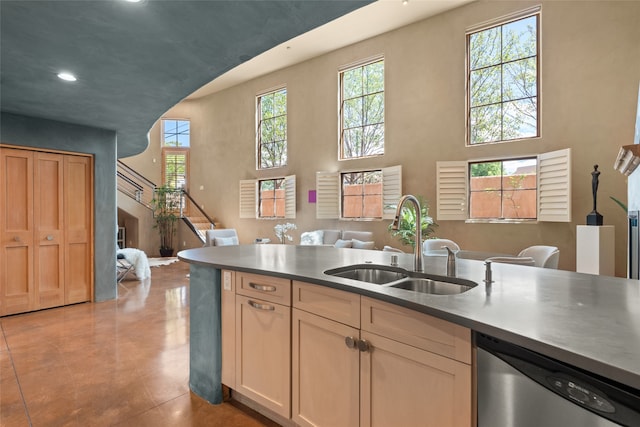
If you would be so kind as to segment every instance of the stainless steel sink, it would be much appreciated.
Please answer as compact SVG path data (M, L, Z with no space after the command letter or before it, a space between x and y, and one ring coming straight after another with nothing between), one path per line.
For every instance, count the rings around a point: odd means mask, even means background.
M453 295L465 292L478 285L476 283L469 280L452 277L441 276L418 272L409 271L402 268L385 265L369 264L356 264L327 270L323 273L329 275L389 287L406 290L419 293L438 295Z
M445 281L434 280L429 278L407 278L397 283L388 285L390 287L407 290L415 292L438 295L451 295L466 292L477 285L471 281L469 284L462 284Z
M357 264L359 265L354 265L342 267L325 271L324 273L328 275L366 282L376 284L386 284L400 280L408 277L406 270L399 268L389 266L370 264Z

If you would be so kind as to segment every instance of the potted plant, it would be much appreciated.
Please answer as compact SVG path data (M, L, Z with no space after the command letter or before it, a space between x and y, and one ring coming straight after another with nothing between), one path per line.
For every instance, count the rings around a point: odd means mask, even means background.
M388 230L394 237L398 237L403 245L411 245L411 247L415 249L415 234L416 216L415 207L412 205L407 205L401 210L400 219L397 230L392 229L392 225L389 225ZM417 196L421 209L422 237L424 238L433 233L437 225L429 215L428 212L428 202L421 196Z
M154 228L157 228L160 238L160 255L163 257L173 256L174 250L173 242L177 228L177 222L179 219L179 214L181 191L167 186L160 186L155 189L154 193L154 197L151 204L155 222Z

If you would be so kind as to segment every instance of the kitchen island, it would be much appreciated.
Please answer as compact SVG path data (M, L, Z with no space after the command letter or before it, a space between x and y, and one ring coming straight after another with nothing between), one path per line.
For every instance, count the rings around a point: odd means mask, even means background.
M505 264L493 263L493 282L489 288L482 282L485 276L484 265L481 261L461 259L457 260L457 277L475 282L477 286L466 292L454 295L430 295L327 275L322 272L337 267L365 263L389 265L392 254L387 252L310 246L276 245L242 245L226 247L208 247L181 251L178 255L180 259L191 264L191 388L211 402L219 401L220 339L220 271L224 269L301 281L356 294L426 314L523 347L640 390L640 281ZM424 268L426 273L445 275L446 257L425 257ZM399 266L411 271L413 264L413 254L393 254L399 256Z

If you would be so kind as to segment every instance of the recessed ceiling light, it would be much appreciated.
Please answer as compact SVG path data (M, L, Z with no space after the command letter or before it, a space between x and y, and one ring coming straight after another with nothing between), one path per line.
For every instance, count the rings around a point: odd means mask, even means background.
M58 77L63 80L73 82L77 80L76 76L68 72L61 72L57 74Z
M126 2L137 3L141 1L142 0L125 0Z

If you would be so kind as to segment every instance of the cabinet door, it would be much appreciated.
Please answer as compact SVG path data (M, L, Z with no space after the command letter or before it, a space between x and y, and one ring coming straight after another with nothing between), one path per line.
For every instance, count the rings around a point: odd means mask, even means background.
M60 306L64 304L64 291L65 287L64 274L64 261L65 257L64 236L63 170L64 166L63 155L47 153L34 153L34 225L35 231L34 264L35 268L34 273L36 296L36 308L40 309Z
M92 215L93 209L93 172L92 159L88 157L65 155L65 186L64 193L65 215L65 252L66 256L65 265L65 304L69 304L92 300L93 282L93 262L92 227L93 219Z
M6 315L29 311L35 309L35 298L33 268L33 152L6 148L0 148L0 292L0 315Z
M462 427L472 427L472 413L471 366L436 354L363 331L362 339L369 343L370 350L361 353L361 426L387 426Z
M292 329L293 343L292 351L293 355L292 370L293 383L292 410L292 418L298 425L305 426L350 427L359 425L359 361L360 353L358 349L348 347L345 342L345 337L351 337L357 340L359 336L359 330L355 328L294 308Z
M237 391L278 414L290 419L291 399L291 307L285 306L236 294L236 387Z

